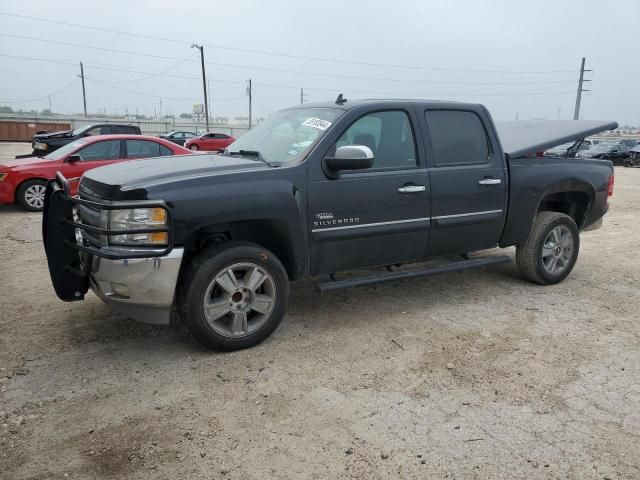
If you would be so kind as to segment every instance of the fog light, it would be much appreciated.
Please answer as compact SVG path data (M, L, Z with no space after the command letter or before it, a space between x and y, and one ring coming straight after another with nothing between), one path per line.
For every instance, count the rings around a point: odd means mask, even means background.
M113 294L120 297L129 298L130 294L129 296L128 286L124 284L119 283L111 282L111 290Z

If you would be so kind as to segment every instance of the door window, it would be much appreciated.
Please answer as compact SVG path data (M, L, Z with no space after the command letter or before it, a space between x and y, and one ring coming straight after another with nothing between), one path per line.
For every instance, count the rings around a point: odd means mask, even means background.
M126 140L127 158L144 158L171 155L172 152L167 148L156 142L141 140Z
M104 141L93 143L79 150L76 154L79 155L82 161L107 160L114 160L120 158L120 140L110 140L108 141Z
M475 113L464 111L426 111L425 115L434 156L434 166L446 166L483 164L489 161L490 149L486 132L479 117Z
M113 129L113 133L118 134L136 134L137 132L136 128L135 127L127 126L114 126Z
M417 164L414 135L410 120L406 112L402 111L384 111L368 114L358 119L349 127L336 143L336 147L348 145L363 145L369 147L374 155L374 164L372 168L400 168L415 167Z

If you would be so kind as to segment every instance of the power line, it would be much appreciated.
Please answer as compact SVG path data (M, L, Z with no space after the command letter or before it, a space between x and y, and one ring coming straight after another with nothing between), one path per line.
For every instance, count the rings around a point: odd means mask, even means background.
M174 97L152 94L144 92L136 91L119 87L91 78L85 76L85 79L91 82L117 90L123 91L129 93L145 96L157 98L162 98L170 100L190 101L194 101L194 98Z
M167 72L191 59L195 54L195 53L181 60L167 68L159 72L153 73L145 77L139 79L129 80L120 80L126 82L139 82L147 80L154 77L162 75Z
M244 48L217 44L203 44L203 46L219 49L239 52L281 57L302 60L309 60L354 65L391 68L430 71L466 73L487 73L510 74L538 74L561 73L575 73L574 70L521 71L507 70L463 69L455 68L433 67L428 67L413 65L390 64L341 59L313 56L300 55L264 50ZM189 44L193 42L188 41L122 31L55 20L6 12L0 12L0 15L8 16L61 25L108 33L153 40L157 40L179 44Z
M224 63L220 62L206 62L207 65L223 66L233 68L237 68L303 75L320 76L349 79L382 81L391 82L429 84L484 85L527 85L538 84L546 80L529 81L523 82L461 82L461 81L401 79L384 77L371 77L359 75L353 75L335 74L324 72L315 72L264 67L258 67L246 65ZM183 60L181 58L121 50L53 40L49 40L35 37L20 35L0 33L0 36L10 37L63 45L129 55L138 56L168 60ZM547 82L557 84L572 83L574 82Z
M66 90L76 83L77 83L78 79L76 77L73 81L62 88L53 92L47 94L43 96L34 99L15 101L0 101L0 103L27 103L34 102L46 99L50 96L53 96Z

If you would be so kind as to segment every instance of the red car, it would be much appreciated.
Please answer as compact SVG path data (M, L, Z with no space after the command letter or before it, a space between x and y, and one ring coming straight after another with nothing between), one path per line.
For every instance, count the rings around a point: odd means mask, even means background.
M236 140L234 137L220 133L207 133L198 137L190 139L185 143L185 147L193 151L216 151L225 149L225 148Z
M88 170L113 163L133 159L174 155L192 154L189 150L172 142L155 137L136 135L100 135L80 138L43 157L32 157L3 161L0 165L0 204L10 204L17 203L27 211L42 211L46 181L54 178L57 171L61 171L66 178L77 180L71 182L72 195L76 193L79 177Z

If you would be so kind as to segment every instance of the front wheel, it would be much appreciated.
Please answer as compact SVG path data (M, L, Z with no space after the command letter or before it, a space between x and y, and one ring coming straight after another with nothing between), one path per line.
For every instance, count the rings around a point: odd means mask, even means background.
M16 193L16 202L24 209L31 212L39 212L43 210L46 185L45 181L35 179L37 180L28 180L21 184Z
M192 151L195 152L199 150L199 147L198 146L194 144L195 145L192 145L188 148Z
M195 338L204 345L214 350L234 350L254 346L269 336L278 326L286 311L289 295L289 284L287 274L281 263L273 253L255 244L250 243L228 242L205 250L193 258L187 267L178 301L180 311Z
M526 241L516 249L516 261L521 274L528 280L539 284L546 285L558 283L568 276L572 270L578 257L580 242L578 227L573 219L567 215L559 212L543 211L536 215L533 226Z

